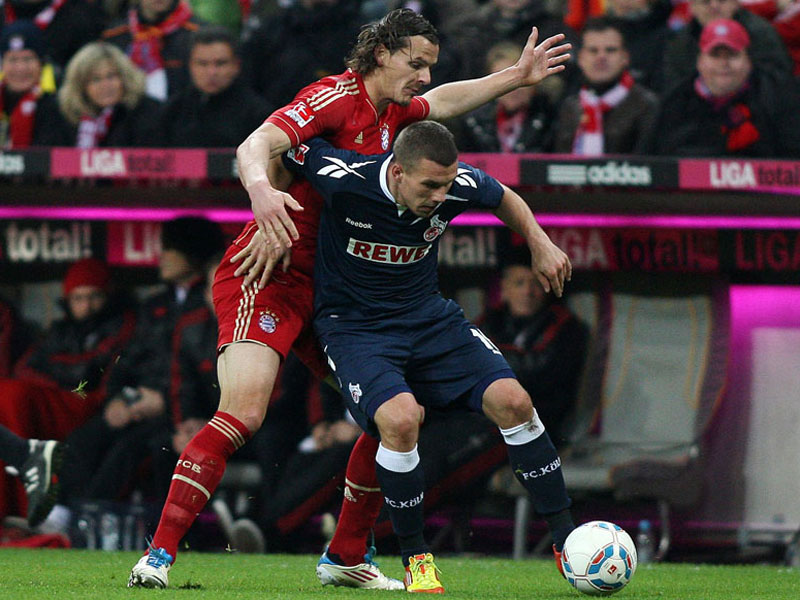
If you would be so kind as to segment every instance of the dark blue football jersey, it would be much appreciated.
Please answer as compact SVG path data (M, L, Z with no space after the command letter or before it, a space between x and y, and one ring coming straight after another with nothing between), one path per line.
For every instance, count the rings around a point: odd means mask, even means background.
M437 258L440 237L454 217L468 209L497 209L504 191L497 181L482 171L464 163L459 163L458 174L444 201L427 217L419 217L397 203L388 189L387 172L392 153L368 156L335 148L319 137L289 151L284 157L284 163L291 171L302 174L323 197L325 202L320 224L314 276L315 284L315 312L317 317L355 310L362 314L388 314L413 307L420 299L438 292Z

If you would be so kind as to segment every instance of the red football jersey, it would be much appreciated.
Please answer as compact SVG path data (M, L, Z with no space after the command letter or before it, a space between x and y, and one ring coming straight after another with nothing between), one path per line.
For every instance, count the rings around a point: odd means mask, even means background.
M406 106L393 103L380 115L368 96L361 76L348 69L342 74L326 77L303 88L288 105L272 113L267 120L287 133L294 146L313 137L322 136L337 147L357 151L364 154L377 154L389 150L396 135L406 125L427 118L430 106L422 97L416 97ZM300 234L300 239L294 243L292 250L292 266L308 274L312 274L317 231L323 201L306 180L297 178L287 191L306 209L301 212L288 211Z

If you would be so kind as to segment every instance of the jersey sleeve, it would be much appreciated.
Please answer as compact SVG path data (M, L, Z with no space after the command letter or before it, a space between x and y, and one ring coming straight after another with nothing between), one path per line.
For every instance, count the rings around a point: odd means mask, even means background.
M347 116L351 111L350 102L343 98L339 101L333 102L325 102L324 98L329 98L333 91L330 87L317 82L302 89L289 104L273 112L266 120L281 129L289 138L292 145L296 146L309 139L341 128L346 120Z
M504 193L503 187L497 180L481 170L465 163L459 161L458 173L450 193L469 202L469 208L494 210L499 207Z

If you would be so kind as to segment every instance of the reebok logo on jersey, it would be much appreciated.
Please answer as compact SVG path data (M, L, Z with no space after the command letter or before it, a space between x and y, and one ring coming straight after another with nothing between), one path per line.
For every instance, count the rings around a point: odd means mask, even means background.
M472 172L468 169L463 168L459 168L457 176L454 182L462 186L471 187L477 189L477 184L472 175Z
M308 125L315 117L310 114L310 110L306 104L302 101L286 111L285 114L294 121L301 127Z
M370 161L348 164L340 159L335 157L325 156L324 159L332 163L318 170L316 174L331 177L335 179L339 179L350 173L362 179L366 178L355 170L359 168L373 163L376 161Z
M373 229L373 223L364 223L359 221L355 221L346 216L345 221L346 223L354 227L365 229Z
M430 245L420 246L401 246L363 241L350 238L348 244L347 253L355 257L374 262L399 265L415 263L424 258L428 253L431 247Z

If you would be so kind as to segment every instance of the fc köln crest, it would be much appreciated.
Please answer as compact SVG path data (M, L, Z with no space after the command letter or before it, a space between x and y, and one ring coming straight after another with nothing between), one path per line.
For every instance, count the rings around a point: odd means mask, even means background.
M430 227L424 232L423 237L425 241L430 242L434 240L442 234L447 226L448 221L440 219L438 215L434 215L430 220Z

